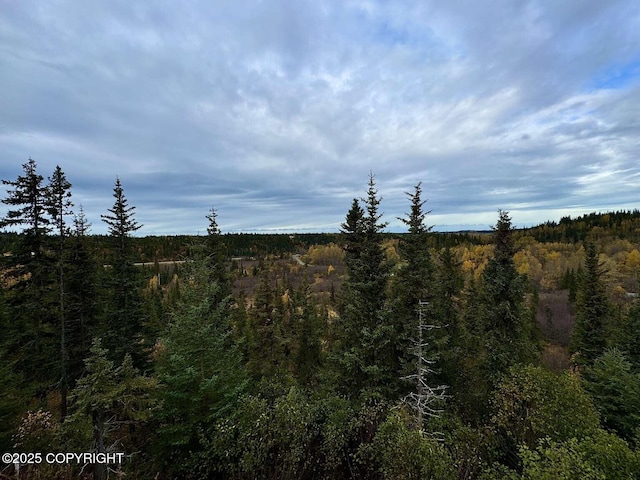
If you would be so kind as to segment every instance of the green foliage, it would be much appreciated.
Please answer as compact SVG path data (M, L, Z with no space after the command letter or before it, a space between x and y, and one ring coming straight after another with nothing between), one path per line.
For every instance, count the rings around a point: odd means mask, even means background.
M293 386L289 392L275 400L271 405L263 399L249 397L243 404L240 419L238 442L242 449L239 462L241 470L249 477L295 479L309 477L317 466L313 454L313 443L317 434L316 412L314 405L310 403L305 392Z
M62 425L62 436L69 450L103 452L107 452L116 445L128 452L138 451L149 437L148 432L144 432L145 423L151 418L154 403L151 394L158 387L155 379L141 375L133 365L131 357L127 355L120 366L116 367L108 357L108 353L98 338L93 343L89 356L86 360L86 373L78 381L70 396L70 415ZM95 478L106 478L106 465L96 465L94 474ZM130 457L128 461L130 468L134 468L134 459Z
M633 440L640 427L640 375L632 370L632 365L626 358L625 354L615 348L606 350L600 357L596 358L592 366L585 371L585 386L593 399L596 407L600 413L603 425L618 433L621 437L627 440Z
M67 394L73 379L70 378L69 329L69 323L66 310L67 291L65 283L67 277L65 269L68 262L67 257L68 243L66 238L71 234L65 218L72 214L71 186L61 168L57 166L53 174L49 179L49 184L47 192L47 209L57 234L56 261L57 272L55 286L57 293L57 300L56 311L58 318L58 322L60 353L60 365L61 419L67 415Z
M160 424L158 443L165 462L178 472L192 471L195 467L193 456L202 451L211 433L211 428L225 416L231 416L240 397L247 385L247 377L242 365L240 353L232 337L232 331L229 322L229 300L218 302L219 285L210 281L210 258L191 260L184 268L185 285L180 300L172 313L170 326L160 342L158 364L158 375L163 387L160 395L161 407L157 415Z
M50 220L47 214L49 188L43 184L44 178L38 174L36 162L31 159L22 166L24 174L17 177L15 181L2 180L3 184L10 187L7 191L8 196L1 201L10 207L6 216L0 220L0 228L21 227L22 231L10 256L2 256L4 279L9 286L4 297L7 314L4 334L8 340L6 344L7 352L15 362L16 368L28 378L39 384L41 392L48 390L57 380L59 360L56 354L59 344L57 325L59 319L55 314L54 262L47 244L47 234L51 231Z
M445 445L451 456L453 465L457 471L458 478L465 479L477 478L486 466L500 457L499 438L493 427L483 425L475 427L465 423L449 410L440 417L431 421L431 428L443 435Z
M32 393L30 389L26 387L22 375L18 372L10 359L4 354L0 360L0 448L4 451L11 451L14 443L12 437L18 425L20 416L26 409L26 405Z
M435 271L434 296L430 304L438 325L445 331L442 337L444 345L440 346L440 373L437 377L441 383L449 386L454 395L461 388L466 389L460 377L463 367L465 339L465 333L461 317L461 295L464 285L460 264L457 260L453 251L446 246L438 255Z
M584 456L584 458L602 473L604 478L610 479L621 478L640 478L640 451L631 449L626 441L612 433L599 429L598 431L580 441L580 449Z
M590 398L582 388L579 378L571 373L565 373L559 376L540 367L528 366L515 366L508 373L499 385L493 399L494 412L491 422L502 434L506 441L507 450L523 443L533 448L538 440L547 436L553 440L562 441L575 437L579 438L593 433L599 426L598 414Z
M397 387L398 380L392 340L394 335L392 324L385 316L386 288L389 270L381 244L381 231L387 225L380 222L381 214L377 212L381 200L377 195L374 179L371 174L364 211L355 200L343 226L345 240L347 276L342 287L340 318L335 321L333 350L331 355L339 389L350 396L361 397L375 396L390 397Z
M640 301L636 301L630 309L625 319L622 329L620 337L616 342L622 350L626 353L628 360L632 363L633 367L636 371L640 371Z
M494 257L489 261L482 275L481 307L480 312L486 340L488 375L496 378L514 363L527 363L534 359L537 351L534 327L532 317L526 307L525 299L526 287L526 278L518 274L513 259L515 248L513 242L511 220L507 212L499 211L499 219L494 229L495 243Z
M455 402L460 406L468 419L484 421L490 396L502 376L512 365L533 363L539 350L539 341L532 311L528 306L526 277L518 273L513 258L516 248L513 242L513 230L508 212L500 211L494 231L495 248L481 275L481 281L471 278L463 291L464 305L458 330L459 334L451 348L460 352L458 358L449 358L448 366L454 365L456 369L452 383Z
M243 333L243 341L246 354L247 366L256 379L264 377L287 376L289 371L290 354L292 337L290 318L285 315L284 306L282 299L284 292L271 282L267 275L263 275L256 290L253 304L249 310Z
M609 304L601 278L602 274L598 262L598 257L594 243L586 245L585 270L578 293L575 323L570 344L570 348L573 353L577 353L577 363L581 365L590 365L604 351L606 344L605 330L608 326L608 321L610 313Z
M102 220L108 225L111 239L115 246L109 268L104 269L103 276L101 324L98 332L108 350L115 360L120 361L127 354L131 355L136 366L143 367L147 363L143 349L144 337L143 328L144 318L143 303L141 293L141 280L139 272L132 263L128 237L142 226L133 218L135 207L129 206L119 179L117 178L114 189L115 204L109 209L110 215L101 215Z
M638 242L638 228L640 224L640 210L635 209L631 211L620 211L601 213L594 212L573 218L569 216L562 217L559 222L549 221L544 224L525 230L526 234L532 236L541 242L569 242L576 243L585 241L589 236L593 236L594 230L600 230L615 238L624 238Z
M362 465L366 465L370 472L364 478L377 478L393 480L398 479L452 479L457 478L452 459L445 448L438 441L411 427L413 423L412 417L402 410L391 410L385 421L379 426L371 443L362 444L356 455L356 461Z
M120 251L121 256L126 255L126 238L142 227L134 218L134 214L135 206L129 206L120 180L117 178L115 183L113 195L115 199L113 207L108 210L110 214L101 215L102 220L109 226L109 235L113 238L118 240L117 244Z
M46 215L47 211L48 190L42 183L45 178L37 173L37 163L32 159L22 165L24 175L20 176L14 181L2 180L3 185L13 187L7 190L8 196L1 202L15 208L8 211L6 216L0 222L2 228L18 226L24 227L22 232L34 242L41 240L50 230L50 222ZM34 250L34 257L42 252ZM34 243L33 246L41 246Z
M227 273L226 264L227 257L226 248L219 228L217 222L217 213L215 209L211 208L209 214L205 217L210 221L207 230L206 253L210 258L210 262L209 260L211 280L217 282L220 288L219 300L229 295L228 286L229 281Z
M318 380L318 373L323 364L324 356L322 349L322 339L326 333L327 325L326 311L319 312L310 295L308 285L305 281L300 288L293 296L287 309L291 318L294 340L292 347L293 370L299 384L305 386L311 386L316 384Z
M523 479L540 480L576 479L601 480L607 478L591 465L580 450L578 440L573 438L561 443L546 438L541 441L539 446L533 451L526 447L522 448L520 452L523 463Z
M559 479L574 480L589 479L593 480L638 478L640 474L640 457L637 452L632 451L625 441L608 432L599 429L587 437L571 438L564 441L557 441L547 437L541 439L535 448L522 445L519 450L519 457L522 463L522 474L499 464L495 464L481 475L481 480L500 479L527 480L555 480Z
M416 184L413 193L407 193L411 201L410 214L400 220L408 227L408 233L399 239L399 249L401 264L393 279L390 297L391 320L394 328L393 336L394 356L397 360L396 371L399 378L415 373L415 363L412 349L417 333L419 304L427 302L420 307L424 317L423 324L445 327L447 319L438 317L432 304L435 298L435 274L428 241L431 227L425 226L425 218L428 213L423 210L425 202L421 198L422 193L421 184ZM425 339L426 345L423 349L423 355L431 361L439 360L446 341L446 328L435 328L429 332L429 338Z
M66 338L68 342L69 370L70 387L74 386L76 379L80 377L84 369L84 359L88 356L91 343L92 334L96 334L97 288L98 264L92 257L87 236L89 231L90 225L86 219L82 207L80 207L79 213L74 216L74 228L71 236L68 240L67 254L67 263L65 267L65 304Z

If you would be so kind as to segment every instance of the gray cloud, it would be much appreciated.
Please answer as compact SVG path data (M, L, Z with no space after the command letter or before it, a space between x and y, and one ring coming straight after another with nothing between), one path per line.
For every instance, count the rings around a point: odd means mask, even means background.
M635 205L640 173L636 160L639 152L640 56L640 14L631 0L604 2L377 2L373 1L323 2L145 2L0 2L0 178L14 179L29 156L37 160L45 177L59 162L74 185L75 202L82 203L98 234L106 231L98 216L111 206L113 181L118 174L147 234L205 232L207 209L216 207L223 230L302 229L337 230L353 198L364 195L369 171L374 171L383 200L382 208L393 229L409 207L404 193L421 180L435 224L492 224L498 208L512 210L515 223L541 222L565 214Z

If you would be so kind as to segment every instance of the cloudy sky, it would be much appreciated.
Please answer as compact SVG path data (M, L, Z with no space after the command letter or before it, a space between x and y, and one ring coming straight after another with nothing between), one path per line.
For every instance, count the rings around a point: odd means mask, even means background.
M365 195L369 173L373 171L382 200L382 210L391 230L400 229L398 218L410 209L405 193L421 180L431 214L428 221L439 229L486 228L497 220L497 209L509 210L516 225L527 225L593 211L640 208L640 9L636 0L352 1L260 1L0 0L0 178L14 180L31 157L46 178L59 163L72 183L74 202L82 205L97 234L107 232L99 217L113 205L113 184L118 175L143 227L138 234L205 233L209 208L217 208L222 231L337 231L353 199Z

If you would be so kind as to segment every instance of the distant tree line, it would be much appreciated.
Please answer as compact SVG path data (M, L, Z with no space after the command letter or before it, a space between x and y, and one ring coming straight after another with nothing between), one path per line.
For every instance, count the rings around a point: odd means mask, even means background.
M589 238L596 238L600 236L616 237L636 242L640 241L640 210L636 209L630 211L622 211L599 213L594 212L573 218L569 216L562 217L559 222L549 221L535 227L523 229L521 233L532 237L541 242L569 242L576 243L583 242Z

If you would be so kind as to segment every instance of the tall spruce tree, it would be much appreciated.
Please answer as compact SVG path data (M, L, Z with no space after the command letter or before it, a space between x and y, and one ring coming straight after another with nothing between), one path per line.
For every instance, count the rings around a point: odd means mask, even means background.
M216 281L219 286L219 300L221 300L229 294L229 281L226 264L227 258L226 247L222 238L222 234L217 222L217 211L212 207L206 217L209 222L207 229L206 252L208 256L209 269L212 281Z
M432 302L434 298L434 268L430 253L428 236L431 228L425 224L426 215L431 212L423 211L426 201L422 200L422 185L418 183L412 192L406 193L411 203L410 211L405 218L399 218L408 228L408 232L400 238L399 247L401 267L394 277L393 288L392 313L391 317L395 327L394 338L395 357L399 363L397 369L400 378L414 372L414 359L411 350L418 326L418 319L420 315L426 323L440 328L439 319L434 318ZM421 354L433 361L438 355L437 348L446 330L439 328L429 330L429 338L424 338L425 350Z
M67 262L67 242L70 232L66 219L68 216L72 215L71 186L59 164L49 178L47 206L57 239L55 251L57 276L56 275L58 325L60 341L60 381L61 403L61 418L65 419L67 412L67 396L70 384L69 375L69 349L68 326L66 307L66 274L65 270Z
M379 209L381 200L376 189L374 177L370 174L367 197L363 199L364 210L354 201L342 229L345 243L347 275L342 288L340 317L334 324L334 346L332 356L339 389L350 396L363 398L378 397L388 398L394 394L397 383L397 375L392 338L393 329L385 315L387 281L389 276L389 270L382 247L381 233L386 226L381 220Z
M500 210L498 220L494 229L495 248L493 257L488 263L482 274L481 315L486 347L488 373L495 378L506 371L511 365L530 362L534 359L537 349L532 318L528 311L525 297L526 291L526 278L517 272L513 258L516 250L513 241L513 229L508 212Z
M68 256L65 274L65 313L67 329L65 334L68 344L68 353L69 379L72 389L76 380L84 373L84 359L89 355L92 335L100 333L96 330L97 310L97 289L98 265L91 254L88 243L88 236L91 225L87 219L82 207L80 205L78 213L74 214L73 227L69 241Z
M142 227L134 218L135 206L129 206L119 179L117 177L114 188L114 204L107 215L101 215L102 219L108 226L114 249L112 255L110 268L105 270L105 293L107 297L103 307L103 317L100 335L106 348L117 362L121 362L125 355L130 354L137 368L144 366L143 340L143 315L140 276L132 261L129 242L130 236Z
M48 235L51 230L50 220L47 214L48 187L43 183L44 177L37 173L37 164L32 158L22 166L24 175L19 175L15 181L3 180L3 184L8 186L7 197L1 202L9 206L8 214L0 220L0 228L20 228L21 232L10 256L3 257L6 271L12 285L6 296L7 315L8 323L5 330L5 337L7 341L7 353L16 363L16 367L41 386L40 393L44 394L51 384L55 382L52 377L56 371L56 317L54 313L53 260L47 247Z
M570 342L570 349L572 353L578 353L576 360L579 365L591 365L595 359L603 353L606 346L605 329L607 329L610 312L608 299L602 281L602 272L599 265L599 260L594 243L587 243L585 250L585 270L577 293L576 314L575 323Z

